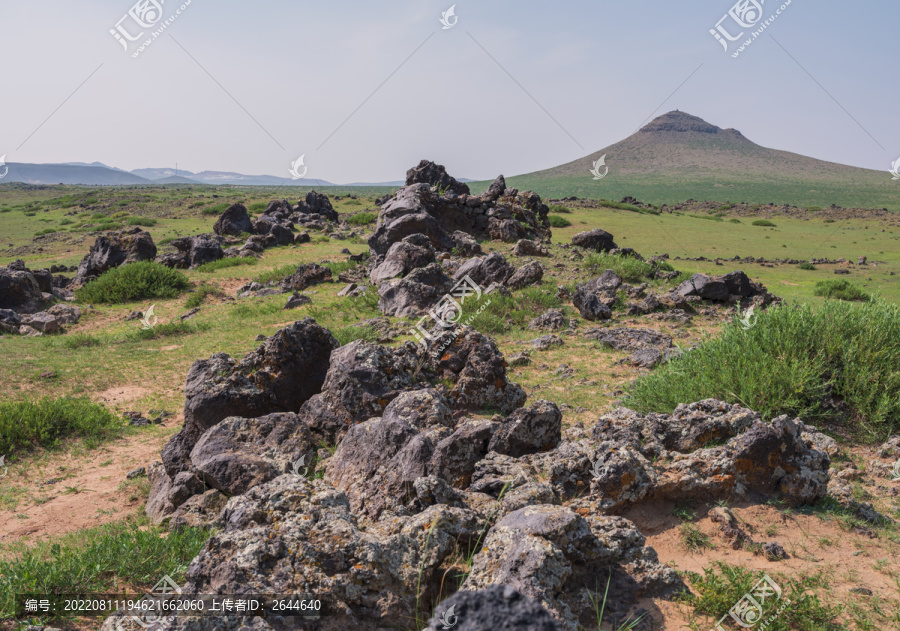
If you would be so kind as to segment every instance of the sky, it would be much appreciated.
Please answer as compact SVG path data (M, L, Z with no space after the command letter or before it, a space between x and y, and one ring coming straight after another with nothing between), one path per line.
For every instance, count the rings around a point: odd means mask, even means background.
M164 0L160 21L153 13L161 0L0 1L0 153L9 162L48 163L97 161L120 168L174 167L195 172L209 170L288 176L292 163L302 155L307 177L339 183L400 180L422 158L442 163L453 176L482 179L533 172L577 159L626 138L653 117L678 108L724 128L734 127L758 144L836 162L887 171L900 154L900 66L896 52L900 4L884 0L854 3L831 0L794 0L734 59L737 46L788 0L765 0L761 21L753 15L755 0L686 2L649 1L458 1L445 29L440 20L453 0L309 1ZM745 34L726 51L710 32L718 23L729 37ZM159 36L141 52L137 45L162 26Z

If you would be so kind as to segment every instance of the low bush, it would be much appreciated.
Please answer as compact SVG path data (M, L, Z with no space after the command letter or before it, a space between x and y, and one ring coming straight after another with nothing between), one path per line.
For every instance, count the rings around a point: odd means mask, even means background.
M264 202L260 202L251 204L247 207L249 212L255 212L253 213L262 212L267 208L268 204Z
M81 302L118 304L153 298L174 298L189 287L188 278L182 273L151 261L144 261L127 264L110 270L75 292L77 297Z
M151 227L156 225L157 221L154 219L146 217L129 217L127 221L127 225L132 226L136 226Z
M177 321L164 324L158 324L148 329L142 328L130 331L125 335L124 340L128 342L136 342L167 338L170 337L180 337L209 330L212 326L208 323L195 323L188 321Z
M207 207L202 210L202 214L207 215L219 215L229 208L232 205L228 203L222 203Z
M776 224L769 220L763 219L758 220L754 220L752 223L753 226L770 227L776 227Z
M346 219L347 223L355 225L367 225L375 223L378 217L377 213L371 212L360 212Z
M78 437L100 441L120 435L125 424L123 420L101 405L92 402L87 398L64 397L16 402L0 402L0 455L24 452L38 447L51 448L56 447L61 439Z
M882 439L900 428L900 373L895 369L900 363L900 306L878 299L862 304L827 300L824 305L780 306L759 314L755 325L747 330L734 321L726 326L718 337L707 340L633 383L623 401L626 406L642 412L671 412L680 403L716 398L745 406L758 411L768 420L784 413L814 423L842 423L856 434ZM845 404L837 408L827 403L835 398Z
M563 228L568 227L572 225L570 221L564 218L557 215L549 215L548 220L550 227Z
M809 271L814 271L817 269L814 264L813 264L809 262L805 262L798 265L799 269Z
M186 308L191 309L198 307L203 303L208 296L222 295L220 290L215 286L203 283L187 298L185 305Z
M567 207L562 205L557 204L549 205L549 213L554 214L571 214L573 211Z
M370 342L377 342L379 339L379 334L372 327L362 326L355 326L351 325L332 329L332 333L342 347L343 346L357 340L362 340Z
M653 264L631 257L592 252L586 256L582 264L585 269L593 273L599 273L607 269L611 269L626 282L638 282L650 278L656 268Z
M860 288L854 285L845 279L832 279L818 282L814 290L815 295L830 299L834 299L846 301L867 301L871 300L871 296Z

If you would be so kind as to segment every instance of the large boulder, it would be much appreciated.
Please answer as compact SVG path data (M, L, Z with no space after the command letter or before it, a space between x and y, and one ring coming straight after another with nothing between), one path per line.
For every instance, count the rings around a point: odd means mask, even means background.
M224 257L224 252L222 248L220 237L216 237L209 235L199 235L178 238L168 244L175 248L177 252L161 255L156 261L168 267L182 269L195 268L206 263L215 261Z
M203 434L191 452L190 457L194 472L209 488L216 489L229 496L239 495L260 484L292 471L293 464L302 459L307 466L313 464L316 449L309 430L299 423L297 415L292 413L276 413L253 419L229 417L212 427Z
M29 271L12 271L7 268L0 268L0 309L8 309L20 313L34 313L41 309L43 302L43 296L36 279Z
M306 196L304 200L300 200L298 205L295 211L301 215L308 215L317 216L327 221L336 222L339 218L338 214L334 209L327 195L318 193L315 191L310 191Z
M184 428L163 448L163 461L170 476L190 468L190 453L197 441L204 432L229 416L253 418L276 412L296 412L311 397L319 392L324 382L330 356L339 344L327 329L320 326L310 317L280 330L239 362L225 353L217 353L208 359L195 362L188 373L185 390Z
M540 400L527 408L517 409L505 420L493 435L488 450L515 457L550 450L558 446L561 439L561 426L562 414L556 404L545 400Z
M75 280L80 284L96 278L108 270L128 263L154 259L157 253L157 249L150 234L138 227L134 227L116 232L110 232L98 237L88 253L79 264Z
M615 243L611 234L601 229L594 229L592 230L576 234L572 239L572 244L581 247L598 252L607 252L618 247Z
M370 280L373 284L377 285L383 281L404 276L415 269L424 267L435 262L435 252L426 236L419 234L415 234L407 237L391 246L379 264L373 268L370 274Z
M427 310L440 307L441 300L450 288L450 281L439 264L431 263L425 267L413 269L405 278L389 280L382 282L378 289L379 298L378 307L381 312L388 316L404 317L410 315L417 315Z
M454 274L453 281L458 282L467 277L483 287L487 287L494 283L504 284L514 275L515 270L502 255L495 251L484 257L474 257L462 264Z
M543 268L539 262L530 262L521 267L506 281L506 285L509 289L514 290L522 289L527 286L536 284L540 282L543 276Z
M601 301L597 294L592 291L585 286L579 286L572 298L573 304L580 313L582 317L590 321L607 320L613 316L610 308L605 303Z
M213 227L214 233L221 236L238 236L244 233L253 233L254 229L246 207L242 204L234 204L224 211L215 223Z
M449 191L459 195L470 193L470 189L466 184L459 182L448 174L444 166L427 160L422 160L417 166L407 171L406 178L406 185L409 186L415 184L426 184L430 187L435 187L441 191Z
M455 210L449 205L442 203L428 185L419 183L400 189L395 196L382 207L375 230L367 243L375 256L384 256L393 244L412 234L424 234L436 251L449 251L456 245L451 235L456 230L471 232L471 224L461 209Z
M759 283L752 281L743 271L736 271L720 276L712 276L705 274L694 274L690 279L685 281L673 291L677 296L697 296L703 299L719 302L727 301L730 297L747 298L758 296L766 296L767 292L764 286Z

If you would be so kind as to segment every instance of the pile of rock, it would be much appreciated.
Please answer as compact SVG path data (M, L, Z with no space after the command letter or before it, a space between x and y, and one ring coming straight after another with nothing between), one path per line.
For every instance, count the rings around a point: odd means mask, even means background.
M40 270L29 269L22 260L17 260L4 267L0 267L0 334L18 334L30 336L62 332L64 325L77 323L81 314L80 309L71 305L53 303L59 301L74 300L73 293L66 288L71 285L71 279L65 276L55 274L48 269Z

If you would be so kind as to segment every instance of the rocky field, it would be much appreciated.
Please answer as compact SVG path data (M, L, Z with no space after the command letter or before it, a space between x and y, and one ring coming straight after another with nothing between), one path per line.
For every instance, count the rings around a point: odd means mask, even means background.
M17 610L15 593L145 593L165 574L186 594L295 596L322 602L319 616L178 616L151 622L154 630L565 630L738 629L766 618L766 629L900 629L900 380L896 373L900 309L856 279L872 276L890 287L895 255L774 256L764 233L744 251L667 254L673 241L641 252L641 229L619 233L589 213L608 204L589 200L550 200L508 187L501 175L480 195L430 161L408 171L406 185L371 202L309 191L299 202L229 203L200 227L154 240L151 220L89 233L87 239L30 244L13 243L0 274L0 423L6 460L0 467L0 613L3 628L137 630L149 623L131 616L50 618ZM799 219L801 209L691 202L661 209L627 198L617 204L624 227L672 213L724 221L759 217ZM892 240L895 215L831 208L814 220L874 223ZM799 301L784 298L799 265L821 274L816 290ZM746 270L785 271L777 289ZM55 565L73 569L52 581L40 572ZM76 564L84 549L115 550ZM153 556L159 564L133 568Z

